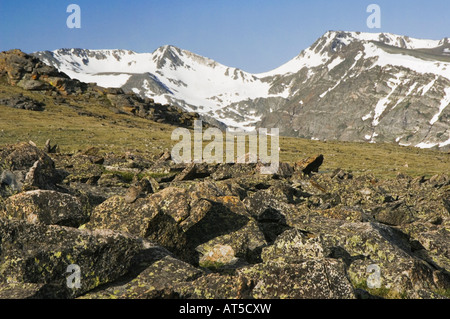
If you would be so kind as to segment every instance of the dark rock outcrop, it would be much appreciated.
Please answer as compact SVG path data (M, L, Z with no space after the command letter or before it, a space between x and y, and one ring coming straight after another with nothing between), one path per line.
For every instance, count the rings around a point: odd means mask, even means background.
M0 104L1 104L15 108L20 109L35 111L42 111L44 108L45 104L25 96L23 94L19 94L6 98L0 99Z

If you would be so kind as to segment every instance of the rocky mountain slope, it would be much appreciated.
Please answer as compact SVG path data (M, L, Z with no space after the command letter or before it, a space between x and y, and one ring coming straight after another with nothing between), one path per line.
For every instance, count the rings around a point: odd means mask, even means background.
M0 52L0 75L10 86L22 88L26 91L37 92L52 96L58 103L67 104L65 97L74 97L79 100L91 98L101 101L105 101L109 108L118 113L123 113L153 120L187 127L193 126L194 120L199 119L199 115L193 112L188 113L178 107L166 104L162 105L149 98L143 98L133 93L125 93L121 88L104 88L93 83L87 84L76 79L72 79L66 74L51 66L45 64L38 59L19 50ZM44 110L42 103L31 100L20 94L0 100L2 104L17 108Z
M46 63L54 66L71 77L109 87L121 87L127 92L132 91L143 97L150 97L161 103L175 104L189 111L193 111L222 122L229 126L251 129L257 127L279 127L282 134L312 139L377 142L389 142L424 148L438 148L446 150L450 148L449 111L447 107L450 102L450 43L448 38L439 41L415 39L391 34L378 34L330 31L293 59L277 69L262 74L251 74L235 68L227 67L212 60L172 46L164 46L151 53L139 53L121 50L101 50L63 49L52 52L38 52L33 54Z

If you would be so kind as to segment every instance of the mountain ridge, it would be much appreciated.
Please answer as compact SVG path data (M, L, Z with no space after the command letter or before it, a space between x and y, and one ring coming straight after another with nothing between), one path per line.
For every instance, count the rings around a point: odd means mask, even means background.
M311 46L283 65L265 73L253 74L237 68L228 67L213 60L170 45L163 46L150 53L137 53L125 50L86 50L68 49L33 53L44 62L53 65L70 76L85 82L95 82L102 86L120 87L144 97L149 97L160 103L175 104L185 109L213 118L230 126L248 129L279 126L283 134L321 140L332 139L375 142L394 142L399 144L430 148L434 147L446 149L450 146L450 133L448 127L447 89L450 85L450 42L448 38L437 40L418 39L387 33L375 33L328 31ZM342 119L334 117L347 107L343 104L353 104L348 114L359 115ZM328 112L337 124L329 131L322 127L332 125L320 117ZM377 82L373 92L367 89ZM304 117L309 122L299 121L298 117ZM386 120L396 114L396 120ZM401 127L388 130L394 124ZM360 104L356 105L354 101L356 96ZM364 88L359 82L367 82ZM370 83L361 79L370 78ZM344 126L349 129L341 133ZM321 105L328 99L327 105Z

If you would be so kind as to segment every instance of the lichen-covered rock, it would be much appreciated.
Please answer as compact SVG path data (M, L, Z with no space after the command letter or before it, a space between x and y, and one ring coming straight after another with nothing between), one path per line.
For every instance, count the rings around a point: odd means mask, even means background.
M0 282L0 299L30 299L34 297L40 290L45 285L42 283L37 284L35 283L26 283L18 282L8 283Z
M176 298L179 294L175 288L178 283L187 282L194 280L203 275L203 271L194 267L167 254L149 263L147 260L144 270L140 271L138 275L130 280L108 285L107 287L85 295L81 299L144 299L167 298Z
M90 220L85 227L89 229L110 229L116 231L125 232L155 241L168 249L181 254L187 258L188 256L183 252L182 248L186 247L186 238L175 219L159 210L156 202L149 197L145 198L140 198L132 203L126 203L124 196L113 196L95 208L92 213Z
M215 180L223 180L232 178L241 177L247 175L254 175L256 172L256 164L229 163L225 163L223 164L219 164L215 171L212 173L211 177Z
M32 224L22 221L0 219L0 282L7 284L23 283L44 284L32 297L41 298L70 298L78 296L100 285L116 280L127 273L134 257L145 248L146 243L138 238L108 231L90 231L54 225ZM70 265L77 265L79 269L79 288L68 285L71 273L67 270Z
M264 262L272 262L297 263L312 259L318 259L326 257L325 255L324 248L321 242L321 239L313 235L294 228L287 230L277 237L276 241L271 245L264 248L261 255Z
M25 220L32 223L41 223L49 225L58 225L63 226L78 227L88 221L89 217L88 211L81 200L71 195L54 191L42 190L35 190L22 193L9 197L5 202L5 212L0 212L0 216Z
M369 265L377 265L381 272L381 287L390 291L391 296L406 296L414 299L414 292L418 289L432 290L447 289L450 283L450 277L446 270L429 263L421 255L416 253L416 248L408 236L396 229L377 223L346 223L336 228L323 227L322 238L324 247L330 252L330 256L344 260L348 266L348 274L355 285L367 281L368 276L367 269Z
M30 143L20 143L3 147L0 151L0 161L2 164L4 171L8 170L10 175L7 179L3 178L4 182L2 185L7 184L14 187L19 191L24 188L33 189L55 189L57 183L61 181L61 174L56 170L54 161L44 152Z
M403 231L408 234L415 245L415 254L426 260L431 264L435 264L436 266L445 269L447 272L450 268L450 233L448 228L433 224L424 222L415 222L402 227Z
M249 263L259 262L262 247L267 246L263 233L255 222L251 218L241 228L218 236L196 246L195 251L199 253L199 262L200 266L213 269L232 268L236 268L243 264Z
M110 229L127 232L149 239L167 248L181 258L195 263L199 261L198 253L207 254L211 247L217 244L230 245L236 253L236 257L245 258L255 258L253 252L265 244L264 238L257 225L248 213L245 207L237 197L229 196L215 196L210 192L190 192L182 188L169 187L143 198L139 198L131 203L125 201L124 197L116 196L109 199L94 209L90 222L85 226L91 229Z
M345 266L342 261L331 259L312 259L299 263L269 262L254 265L253 267L241 269L240 274L245 277L255 285L251 291L250 296L256 299L355 299L354 289L346 275Z
M177 296L184 299L248 299L249 297L248 291L249 289L247 281L243 276L224 275L216 274L208 274L210 275L202 276L195 280L190 282L185 282L178 284L176 288Z

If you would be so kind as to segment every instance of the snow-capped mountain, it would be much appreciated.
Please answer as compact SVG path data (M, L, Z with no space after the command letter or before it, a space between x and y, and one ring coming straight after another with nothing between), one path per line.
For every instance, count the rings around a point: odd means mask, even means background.
M258 74L251 74L238 69L225 66L212 60L172 46L164 46L151 53L138 53L122 50L95 50L67 49L34 53L43 61L56 67L61 71L84 82L95 82L101 86L122 88L153 99L160 103L176 104L189 111L194 111L222 122L229 126L246 128L263 127L279 127L282 134L322 140L338 139L351 141L390 142L426 148L436 147L450 149L449 109L450 97L450 42L448 38L440 40L424 40L383 33L336 32L331 30L317 40L313 45L285 64L271 71Z
M172 46L164 46L151 53L138 53L122 50L96 50L64 49L51 52L39 52L34 54L46 63L54 66L71 77L84 82L96 82L99 86L110 87L122 87L127 91L132 91L137 94L152 98L159 103L177 104L188 111L195 111L213 116L219 110L230 104L246 99L252 99L261 97L261 92L267 92L270 87L270 83L265 83L255 76L238 69L225 66L212 60ZM244 122L236 122L231 119L221 118L228 125L245 126Z

